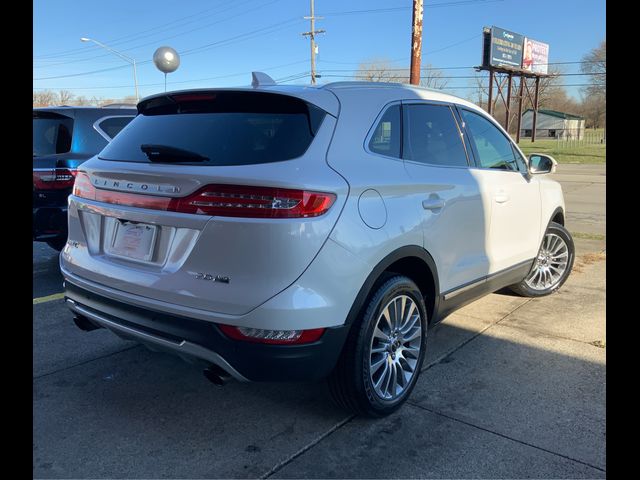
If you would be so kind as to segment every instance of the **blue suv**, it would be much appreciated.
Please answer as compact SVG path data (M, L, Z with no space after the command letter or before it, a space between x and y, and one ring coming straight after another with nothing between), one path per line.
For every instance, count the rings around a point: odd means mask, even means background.
M66 242L67 236L67 198L72 189L77 167L82 163L102 150L134 117L138 113L134 105L114 104L103 107L46 107L33 109L33 241L43 241L56 250L61 250Z

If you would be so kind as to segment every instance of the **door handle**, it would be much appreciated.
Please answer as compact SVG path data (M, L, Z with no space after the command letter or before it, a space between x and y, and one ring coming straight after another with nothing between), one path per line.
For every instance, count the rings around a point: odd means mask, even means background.
M445 205L445 203L444 199L437 197L433 197L435 198L430 198L422 201L422 205L424 209L434 211L442 209Z
M495 194L494 199L497 203L504 203L508 201L509 201L510 197L504 191L500 191Z

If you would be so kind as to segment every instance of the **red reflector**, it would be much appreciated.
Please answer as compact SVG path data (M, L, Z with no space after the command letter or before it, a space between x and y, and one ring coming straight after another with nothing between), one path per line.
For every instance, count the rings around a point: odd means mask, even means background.
M34 189L41 190L50 190L65 189L73 187L76 173L76 169L56 168L55 169L33 170L33 183Z
M296 345L315 342L321 337L326 328L311 329L307 330L270 330L224 325L220 324L219 327L222 332L231 339L245 341L255 343L289 345Z
M335 194L291 189L229 185L208 185L185 197L174 198L95 189L86 173L79 173L74 188L74 196L108 203L152 209L213 216L256 218L306 218L320 216L327 212L336 199Z

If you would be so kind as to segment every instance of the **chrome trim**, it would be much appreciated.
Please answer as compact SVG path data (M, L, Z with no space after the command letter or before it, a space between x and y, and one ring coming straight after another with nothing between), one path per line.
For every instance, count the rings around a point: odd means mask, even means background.
M488 277L484 277L480 279L472 282L455 290L448 292L444 294L444 300L448 300L475 287L481 284L486 282Z
M99 124L106 119L115 118L129 117L133 119L137 115L111 115L109 116L101 117L93 123L93 128L109 143L112 139L105 131L100 128ZM116 107L119 108L125 108L123 107Z
M214 364L223 369L238 381L247 382L248 379L235 370L224 358L217 353L203 347L197 344L184 340L178 343L138 330L119 324L88 310L71 299L67 298L66 302L70 309L75 312L88 318L92 321L107 329L125 336L130 337L144 344L148 343L174 352L181 356L183 355L198 358Z
M402 100L395 100L391 102L384 105L381 110L375 118L364 140L363 147L366 153L380 157L385 159L389 159L398 161L403 162L403 158L389 155L385 155L380 153L371 151L369 147L370 142L381 119L391 107L398 105L402 106ZM402 125L402 111L400 111L400 124ZM401 144L402 142L402 127L401 126L400 139Z
M81 278L67 270L60 263L60 269L65 281L96 294L101 295L113 300L119 301L140 307L163 312L179 316L184 316L213 323L226 323L232 325L237 325L239 320L245 315L233 315L207 311L191 307L174 305L170 303L117 290L95 282ZM64 255L64 251L60 258Z
M448 300L475 287L487 282L498 276L509 273L522 267L528 264L531 265L535 259L526 260L507 268L472 281L460 287L452 289L442 294L445 301Z

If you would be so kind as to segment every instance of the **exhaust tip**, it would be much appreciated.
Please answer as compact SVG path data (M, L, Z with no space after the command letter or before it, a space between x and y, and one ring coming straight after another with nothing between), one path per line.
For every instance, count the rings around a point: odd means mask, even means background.
M227 383L230 378L229 374L221 368L216 365L211 365L202 371L204 375L211 383L217 386L223 387Z
M84 331L92 331L101 328L89 320L85 317L80 315L75 315L73 318L75 325L80 329Z

